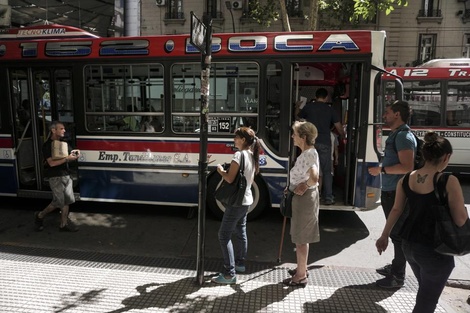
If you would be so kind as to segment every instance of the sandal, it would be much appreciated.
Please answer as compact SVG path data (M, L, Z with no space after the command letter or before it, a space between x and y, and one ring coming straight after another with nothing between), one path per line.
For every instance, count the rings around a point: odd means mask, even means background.
M298 269L289 269L287 270L289 275L294 276L296 274L297 270ZM309 277L309 273L307 270L306 275L307 279Z
M287 286L298 287L300 287L305 288L308 283L308 278L306 277L303 278L298 281L294 281L292 278L284 279L282 283Z

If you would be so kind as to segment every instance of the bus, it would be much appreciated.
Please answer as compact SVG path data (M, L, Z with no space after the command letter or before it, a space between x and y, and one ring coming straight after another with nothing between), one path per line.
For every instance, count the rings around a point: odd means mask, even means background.
M190 35L166 35L139 37L100 38L71 27L59 25L44 25L16 30L0 30L0 113L0 196L46 198L51 196L48 181L44 176L41 146L48 137L50 121L59 120L66 125L66 139L70 145L81 150L79 161L70 165L76 197L80 201L115 202L194 207L198 206L201 92L201 55L190 43ZM325 31L277 33L222 33L212 35L212 60L210 75L207 193L207 208L220 218L226 208L212 196L221 180L215 165L231 161L234 152L233 133L240 126L252 126L260 140L263 152L260 157L260 172L253 185L254 202L248 216L254 218L266 209L279 207L282 193L286 186L292 151L291 126L294 120L294 103L302 97L312 100L318 87L328 88L332 104L345 126L347 138L340 146L339 164L335 169L334 189L336 204L322 209L341 210L370 210L380 205L380 178L368 175L367 167L377 165L381 154L376 148L381 136L374 99L378 99L384 68L385 31Z
M470 173L470 160L469 156L470 150L470 59L466 58L457 59L435 59L416 67L397 67L387 68L389 74L383 75L385 101L393 101L395 96L395 74L403 78L404 90L404 99L409 102L412 109L412 114L409 124L418 137L423 137L427 131L435 131L449 140L453 147L453 154L446 170L456 173Z

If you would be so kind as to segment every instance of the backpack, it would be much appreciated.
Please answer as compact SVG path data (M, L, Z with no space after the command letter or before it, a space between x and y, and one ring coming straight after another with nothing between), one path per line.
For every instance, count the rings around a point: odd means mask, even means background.
M417 143L415 156L414 161L414 170L420 169L424 164L424 158L422 154L422 149L424 142L423 140L417 137L415 133L410 130L410 131L413 135L415 137L416 143ZM395 152L398 153L396 146L395 144L394 146ZM401 130L400 132L403 131L405 130Z

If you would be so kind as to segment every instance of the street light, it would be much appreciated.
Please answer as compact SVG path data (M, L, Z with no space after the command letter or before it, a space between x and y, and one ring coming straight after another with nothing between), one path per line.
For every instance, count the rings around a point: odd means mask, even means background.
M229 11L231 15L232 20L233 32L234 34L235 32L235 26L233 14L232 9L232 5L231 1L225 1L226 7Z

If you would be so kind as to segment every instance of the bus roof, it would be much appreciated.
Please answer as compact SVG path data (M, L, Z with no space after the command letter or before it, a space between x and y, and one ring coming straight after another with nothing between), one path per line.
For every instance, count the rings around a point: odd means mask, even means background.
M429 68L427 67L470 67L470 58L455 58L451 59L437 59L431 60L422 64L416 67L422 68L421 67Z
M21 60L64 60L68 58L131 58L137 56L141 58L158 56L163 57L184 57L190 55L196 56L199 52L190 42L190 34L129 37L98 37L80 29L72 27L53 24L25 28L0 30L0 61ZM255 54L287 56L296 54L324 56L339 55L361 55L369 57L383 54L372 52L382 45L386 34L382 31L356 30L337 30L333 31L264 32L248 33L213 33L212 38L212 54L219 56L227 56ZM380 57L376 63L382 64Z

